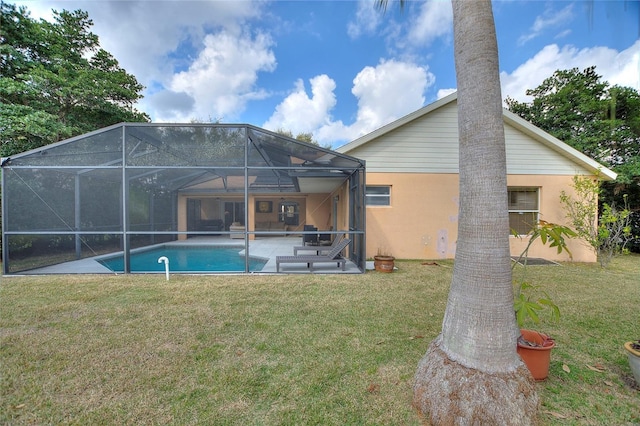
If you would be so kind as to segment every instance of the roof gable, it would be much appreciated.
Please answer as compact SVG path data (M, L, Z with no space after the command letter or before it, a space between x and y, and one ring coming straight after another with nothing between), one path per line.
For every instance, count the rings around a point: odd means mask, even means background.
M338 148L337 151L364 159L367 163L367 171L372 172L439 173L458 173L457 93L454 93L403 117L353 141ZM509 174L556 174L560 175L595 174L606 180L616 179L616 173L535 126L510 111L503 109L507 157L507 170Z

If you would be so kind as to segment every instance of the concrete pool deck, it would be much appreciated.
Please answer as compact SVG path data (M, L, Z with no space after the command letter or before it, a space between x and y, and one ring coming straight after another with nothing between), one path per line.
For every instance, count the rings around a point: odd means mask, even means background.
M252 272L253 274L276 273L276 255L292 255L294 246L302 245L301 237L297 236L280 237L276 236L268 236L249 241L249 256L267 259L267 262L261 271ZM67 262L23 272L15 275L66 274L115 274L97 260L106 256L96 256L89 258ZM283 264L280 268L280 274L307 274L311 273L318 274L345 274L362 273L354 263L348 260L344 271L332 263L314 265L313 273L303 264ZM244 239L230 239L228 235L220 236L193 237L189 239L160 244L183 245L204 245L209 244L217 246L233 246L244 245ZM244 255L244 247L239 253ZM110 256L119 253L111 253ZM213 272L210 274L222 274ZM189 274L184 272L180 273Z

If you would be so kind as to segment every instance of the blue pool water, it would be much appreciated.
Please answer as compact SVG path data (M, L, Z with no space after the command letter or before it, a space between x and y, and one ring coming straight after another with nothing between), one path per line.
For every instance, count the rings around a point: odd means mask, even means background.
M168 258L170 272L245 272L245 257L238 254L245 246L173 246L167 245L144 251L132 252L130 256L131 272L165 272L165 262L158 263L158 258L164 256ZM98 262L115 272L124 272L124 262L123 255L103 259ZM264 259L249 257L249 271L261 271L266 262Z

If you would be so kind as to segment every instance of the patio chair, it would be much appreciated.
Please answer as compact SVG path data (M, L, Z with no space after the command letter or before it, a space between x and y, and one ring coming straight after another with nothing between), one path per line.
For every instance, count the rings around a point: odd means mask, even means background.
M311 245L316 245L318 242L318 237L317 233L315 234L303 234L303 245L306 245L307 243ZM304 231L308 232L309 231L314 231L314 232L318 230L315 226L311 225L304 225L303 230Z
M326 254L330 251L344 238L344 234L340 235L337 235L330 246L293 246L294 256L297 256L299 251L313 251L317 255Z
M342 251L348 246L351 241L347 238L343 239L325 255L309 255L287 256L276 256L276 269L279 273L279 268L281 263L306 263L309 271L313 271L313 267L314 263L336 263L344 272L345 268L346 260L342 255Z
M328 246L326 245L331 245L331 242L332 234L328 233L322 233L318 234L318 245L323 245Z

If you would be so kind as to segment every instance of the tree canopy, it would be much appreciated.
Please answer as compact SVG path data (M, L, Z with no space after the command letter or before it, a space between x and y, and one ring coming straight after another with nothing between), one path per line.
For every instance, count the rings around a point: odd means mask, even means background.
M640 93L631 87L611 86L596 73L595 67L589 67L581 72L576 68L568 70L558 70L538 87L527 91L527 95L533 96L533 101L527 103L519 102L511 98L506 99L507 106L512 111L566 143L611 168L619 174L615 182L602 185L599 201L601 205L620 206L626 205L634 214L631 218L632 232L634 236L628 247L633 251L640 251Z
M135 109L134 105L142 97L141 92L144 88L133 76L120 67L118 61L108 52L100 48L98 36L90 31L93 24L87 13L82 10L54 12L54 22L33 20L26 8L2 2L0 8L0 155L7 156L120 122L134 122L149 121L149 116Z
M557 71L536 88L527 90L526 94L533 97L532 102L519 102L512 98L506 98L506 104L510 110L566 143L619 173L618 183L629 184L640 179L640 94L631 87L611 86L596 73L595 67L588 67L581 72L578 68Z
M293 134L290 130L279 128L275 132L284 136L290 137L300 141L320 146L327 149L332 149L331 144L320 145L318 141L314 139L313 134L310 132L302 133L298 133L294 138Z

